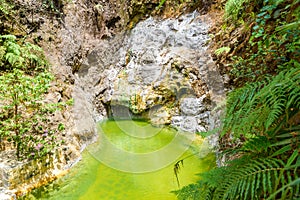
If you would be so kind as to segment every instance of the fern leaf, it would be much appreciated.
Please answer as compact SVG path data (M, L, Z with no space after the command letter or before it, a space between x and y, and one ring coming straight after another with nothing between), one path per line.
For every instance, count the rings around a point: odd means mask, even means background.
M237 134L243 133L244 135L248 133L256 134L255 133L258 129L263 132L267 131L279 123L279 119L283 116L287 116L286 122L290 116L291 109L299 109L300 103L300 68L292 69L288 69L280 73L272 79L267 79L261 82L249 84L229 94L225 119L222 134L229 132L233 132Z
M289 139L281 140L271 145L273 147L277 146L288 145L292 143L293 143L293 138L287 138Z
M295 150L288 160L286 166L284 167L288 167L291 166L291 165L299 155L299 154L298 150Z
M268 147L271 145L269 140L264 136L257 136L253 138L251 138L246 142L244 144L241 149L241 150L245 151L249 151L255 153L261 153L267 151Z
M270 156L273 157L274 157L282 154L286 152L291 150L291 146L289 145L287 145L278 150L274 153Z
M12 53L8 53L5 55L5 59L12 65L16 65L15 64L19 59L19 57Z
M272 105L271 112L269 114L265 124L265 128L266 130L281 116L284 110L283 108L285 107L283 100L279 100L279 101L274 102L273 107Z
M225 52L226 53L230 52L231 48L229 47L222 47L216 50L215 51L214 53L218 56Z
M15 41L16 40L16 36L12 35L2 35L1 34L0 39L4 40L2 39L7 40Z
M254 198L260 196L259 192L263 191L264 194L271 193L273 189L274 180L280 178L280 171L284 170L284 164L282 161L275 159L259 159L259 160L247 164L242 167L235 168L235 172L230 173L230 176L226 176L227 179L222 181L221 187L219 183L218 189L216 187L216 192L221 199L235 199L239 195L239 199L249 199ZM256 190L259 188L263 188L263 190Z
M269 196L266 200L270 200L274 198L277 194L283 191L287 188L292 186L296 186L300 184L300 178L298 178L289 183L285 185L275 192Z

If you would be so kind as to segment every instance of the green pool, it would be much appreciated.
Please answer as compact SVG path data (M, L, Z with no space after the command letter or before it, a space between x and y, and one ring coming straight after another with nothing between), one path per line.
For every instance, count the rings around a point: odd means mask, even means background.
M180 133L169 127L155 127L144 121L114 121L108 120L99 123L99 142L90 146L83 153L81 161L65 176L44 187L35 190L25 198L28 199L83 200L161 200L176 199L176 196L169 192L190 183L197 181L197 173L206 171L215 165L215 159L214 154L209 153L207 145L198 140L191 142L192 133ZM182 158L187 158L183 161L183 165L180 169L179 178L180 187L177 183L173 168L175 163ZM187 137L184 137L188 134L191 134Z

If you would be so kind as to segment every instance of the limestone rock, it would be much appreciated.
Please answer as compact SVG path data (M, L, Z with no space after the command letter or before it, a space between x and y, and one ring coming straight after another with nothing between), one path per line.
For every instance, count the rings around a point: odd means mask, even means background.
M201 113L207 109L205 106L204 102L203 104L203 100L205 97L205 96L201 98L183 98L180 103L180 109L183 115L192 116L193 116L197 115Z

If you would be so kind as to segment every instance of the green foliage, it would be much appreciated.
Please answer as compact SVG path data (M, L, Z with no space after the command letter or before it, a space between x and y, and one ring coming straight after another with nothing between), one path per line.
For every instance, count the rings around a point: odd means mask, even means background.
M0 93L2 105L1 121L0 135L4 135L6 139L13 142L17 148L17 157L20 158L21 154L27 154L25 153L33 149L36 144L42 143L41 138L35 138L37 132L43 133L42 127L39 127L43 120L44 120L43 115L40 111L42 96L48 89L51 76L46 73L41 73L34 77L30 77L24 74L24 72L18 69L14 69L10 72L4 73L0 78ZM28 136L29 131L31 133L35 132L34 135L30 134ZM34 154L34 151L30 152Z
M12 11L13 6L5 1L6 0L0 0L0 16L4 15L8 16L6 15L9 15Z
M226 112L220 132L222 139L230 141L231 148L222 149L222 153L228 161L222 166L201 174L198 182L184 187L180 190L174 192L179 199L231 199L243 199L247 200L258 199L298 199L300 195L300 127L299 123L300 115L300 59L299 0L264 0L261 9L255 15L255 21L250 38L246 45L245 52L236 58L232 68L231 75L237 85L241 86L228 94ZM238 19L245 8L234 7L234 5L244 5L245 1L229 1L225 6L232 6L231 19ZM235 141L239 141L237 145L232 145ZM251 5L255 1L249 1Z
M243 146L239 149L241 152L245 152L250 153L248 152L255 154L266 155L268 154L269 146L270 148L270 143L269 139L265 136L257 136L253 138L251 138L245 142Z
M196 184L187 186L178 191L174 192L179 199L246 199L291 199L299 197L300 191L299 177L300 171L300 158L299 154L300 144L300 126L298 122L300 110L300 67L288 67L276 76L265 80L261 82L248 84L241 88L235 90L229 94L226 113L223 128L223 134L231 133L237 138L246 136L246 141L242 146L238 146L232 149L227 149L223 154L234 159L223 166L200 175L201 180Z
M228 0L225 5L225 12L224 16L226 20L233 20L233 22L237 22L242 16L243 14L247 13L247 9L250 7L254 8L258 6L261 2L263 0Z
M218 56L222 54L223 52L227 53L230 52L231 48L229 47L222 47L220 48L216 50L215 49L215 54Z
M300 108L300 68L292 68L281 72L272 79L268 79L264 81L255 83L249 84L239 89L237 89L230 94L227 101L227 110L223 130L223 134L230 132L234 133L236 135L243 134L258 135L279 127L275 126L280 124L281 122L285 122L294 116Z
M243 8L243 4L245 4L249 2L249 0L229 0L226 2L225 9L225 16L227 19L232 18L230 19L235 19L235 21L238 17L238 16L241 12Z
M13 28L15 28L16 21L15 20L15 16L16 12L14 8L14 1L4 0L0 0L0 35L8 32Z
M7 70L11 70L15 68L25 71L27 73L32 73L44 71L47 67L47 63L44 57L43 52L41 48L37 46L27 42L18 42L14 35L0 35L0 70L4 71Z
M157 10L161 8L164 4L166 1L167 0L160 0L160 2L158 6L156 8Z
M37 158L49 153L60 143L56 141L56 134L64 129L63 123L59 125L56 130L50 127L47 117L57 109L60 105L47 104L43 102L44 95L46 94L50 86L50 82L53 77L48 71L48 66L43 54L42 50L38 47L29 43L18 41L14 35L2 35L0 38L0 123L0 139L1 143L0 150L5 147L4 141L11 143L16 149L16 155L18 159L31 158Z
M300 171L300 158L298 150L300 147L300 125L292 121L300 112L300 67L284 70L276 76L267 80L261 82L249 84L241 88L234 91L229 95L226 114L223 129L223 133L232 133L236 137L245 136L249 138L243 145L223 152L228 157L232 157L236 158L226 164L226 166L217 168L201 175L201 182L188 186L176 192L179 199L188 199L197 193L199 199L274 199L289 199L296 198L300 193L299 177Z
M191 184L183 187L180 191L172 191L177 197L180 200L196 200L204 199L203 197L209 194L203 192L208 191L210 190L204 190L208 187L205 188L205 185L200 182L196 184Z
M231 76L235 78L235 82L239 85L243 85L245 81L254 81L261 80L265 74L272 74L276 73L287 66L291 66L292 61L300 62L299 58L300 56L300 31L299 26L300 14L299 2L298 0L278 1L264 0L264 4L255 18L255 25L252 30L252 34L246 46L246 52L241 56L235 57L235 63L232 65Z
M243 199L247 200L258 199L284 199L291 199L296 198L300 194L299 179L300 157L298 152L296 149L293 154L288 158L287 162L283 162L281 159L259 156L259 153L255 156L250 156L247 154L230 162L228 162L226 166L216 168L210 171L200 174L201 179L198 183L189 185L184 187L180 190L174 192L180 200L193 199L199 200L204 199L218 200L223 199Z

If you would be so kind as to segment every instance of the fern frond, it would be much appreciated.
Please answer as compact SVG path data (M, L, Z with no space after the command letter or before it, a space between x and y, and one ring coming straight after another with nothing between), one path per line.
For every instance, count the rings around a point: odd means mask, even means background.
M236 20L238 17L238 15L243 8L244 8L243 4L246 4L250 1L248 0L228 0L225 6L225 16L228 20L230 18Z
M226 115L224 121L223 134L227 132L232 132L238 135L242 133L245 134L249 133L254 134L264 133L271 128L276 126L280 122L282 117L287 121L291 116L291 110L300 110L300 68L293 68L281 72L272 79L263 81L262 82L249 84L229 94L227 105Z
M201 179L197 184L193 184L185 187L180 190L174 192L178 198L183 200L190 199L208 199L217 200L224 199L258 200L264 198L264 199L272 197L287 197L284 199L292 199L297 194L299 194L299 175L300 159L298 151L296 149L285 164L281 159L273 158L258 158L256 159L250 156L243 156L228 162L226 166L216 168L207 172L200 174Z
M265 200L270 200L275 198L277 194L280 194L278 193L282 192L288 188L291 187L295 186L299 188L298 189L299 191L300 179L300 178L298 178L285 185L275 192L270 195L272 196L270 196ZM293 196L296 198L297 197L299 197L299 192L295 194L297 194L297 196ZM291 197L293 198L293 197L292 195Z
M253 138L251 138L245 142L241 149L242 151L251 152L256 154L260 154L266 152L270 146L271 145L270 142L267 137L263 136L257 136Z
M226 176L216 189L215 193L218 199L238 199L255 199L260 199L262 194L269 194L274 192L274 182L281 179L285 180L281 172L285 170L285 164L281 160L269 158L267 159L259 159L245 165L243 167L235 168L235 171Z
M191 184L184 187L180 190L174 191L170 191L176 195L178 200L196 200L194 199L201 200L211 200L212 198L213 192L213 188L212 188L200 181L199 182L195 184Z

